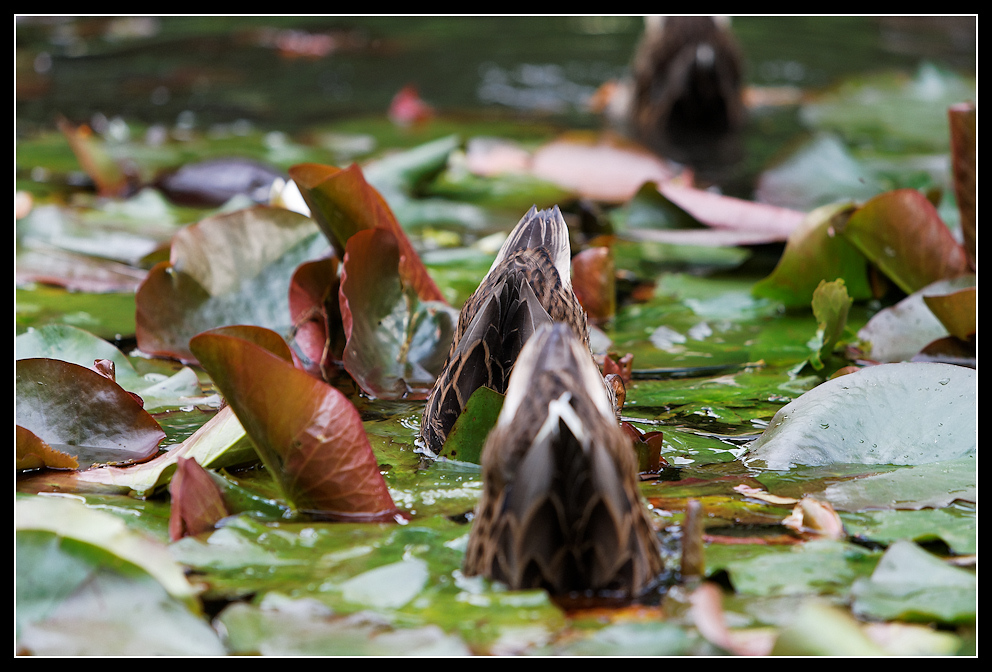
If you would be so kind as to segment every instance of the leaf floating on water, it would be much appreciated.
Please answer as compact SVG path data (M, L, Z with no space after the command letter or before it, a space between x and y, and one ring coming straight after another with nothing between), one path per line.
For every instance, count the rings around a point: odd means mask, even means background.
M899 363L874 366L824 382L778 411L761 437L748 445L746 464L764 464L771 470L785 470L797 465L822 465L838 463L885 464L908 465L942 461L975 454L977 447L976 406L976 374L973 370L953 365L930 363Z
M177 461L177 468L170 485L171 505L169 528L170 540L175 541L187 535L194 536L213 529L218 521L228 515L220 491L207 472L195 460L180 457Z

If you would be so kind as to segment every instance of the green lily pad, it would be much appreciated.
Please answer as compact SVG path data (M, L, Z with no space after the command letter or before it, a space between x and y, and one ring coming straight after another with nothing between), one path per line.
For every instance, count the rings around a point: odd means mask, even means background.
M455 422L444 443L440 456L449 459L481 465L481 453L489 432L496 423L503 403L503 395L487 387L480 387L471 394L464 410Z
M899 541L892 545L883 556L871 577L858 581L853 588L853 612L864 617L921 621L935 620L950 624L973 623L977 616L977 578L976 573L948 565L910 541Z
M826 381L778 411L761 437L747 447L746 464L763 464L774 471L788 469L796 464L817 465L837 463L888 464L924 464L973 455L977 449L976 404L976 375L973 370L951 365L926 363L899 363L873 366Z

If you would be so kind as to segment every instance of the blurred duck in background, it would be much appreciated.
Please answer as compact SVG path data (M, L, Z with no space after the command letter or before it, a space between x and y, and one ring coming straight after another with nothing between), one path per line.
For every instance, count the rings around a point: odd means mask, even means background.
M701 173L733 165L741 156L739 133L745 124L746 112L743 95L743 68L741 51L731 31L729 17L691 16L645 16L645 30L632 61L630 79L603 90L592 105L642 143L665 158L691 166Z

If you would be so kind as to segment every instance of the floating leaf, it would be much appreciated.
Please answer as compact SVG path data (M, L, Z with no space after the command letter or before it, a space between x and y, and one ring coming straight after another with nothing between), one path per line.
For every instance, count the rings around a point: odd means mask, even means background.
M840 232L904 291L909 294L937 280L954 278L972 271L963 247L956 241L932 204L922 193L913 189L902 189L884 193L872 199L856 210L839 228Z
M16 424L28 429L40 439L57 450L75 456L82 466L87 467L95 463L118 463L139 462L153 456L165 434L154 419L119 385L93 370L74 364L52 359L35 358L16 361Z
M305 356L316 365L324 378L328 379L327 370L331 363L342 361L346 339L344 334L339 301L340 280L338 273L340 264L336 256L301 264L293 275L290 286L289 303L295 342Z
M444 364L454 331L457 314L444 303L419 301L412 288L404 283L397 271L401 250L399 242L388 228L377 228L355 233L348 241L341 275L340 296L341 314L347 343L343 358L344 366L366 393L379 398L425 398Z
M948 294L938 295L931 293L924 294L923 299L928 307L953 336L965 340L977 333L977 287L969 287Z
M253 342L231 335L209 332L193 338L191 347L235 411L255 445L262 460L291 503L300 510L321 517L352 520L391 520L397 512L379 470L357 411L340 392L296 367L290 361Z
M188 347L189 339L203 331L228 324L253 324L277 330L289 327L288 293L292 273L300 263L314 258L326 251L326 243L308 217L284 209L259 206L211 217L178 232L173 242L171 261L160 263L152 269L136 295L138 347L146 353L172 357L185 361L195 361Z
M159 177L154 185L173 202L187 207L219 207L238 195L245 195L258 204L268 203L273 182L285 178L283 173L263 163L239 157L223 157L188 163Z
M15 431L16 448L15 469L20 470L36 469L46 467L56 469L78 469L78 462L74 456L54 449L32 432L19 425L15 425Z
M153 374L140 376L124 353L106 341L82 329L63 324L50 324L37 329L31 329L15 338L16 359L36 358L41 357L65 361L93 369L95 360L108 360L113 363L115 371L113 379L124 389L140 397L146 410L152 410L189 404L192 398L199 397L201 392L199 381L194 370L185 367L170 377Z
M748 445L747 464L764 462L768 469L785 470L797 464L820 465L839 463L883 464L920 464L973 455L977 448L975 371L953 365L930 363L899 363L874 366L826 381L778 411L761 437Z
M937 621L945 623L974 623L977 615L977 578L975 573L948 565L912 542L898 541L889 547L869 579L858 580L853 587L854 602L852 608L855 614L872 618L920 621Z
M789 237L785 250L772 274L756 283L752 290L755 295L776 300L789 307L803 307L810 304L815 290L822 281L843 280L850 296L855 300L864 300L872 296L867 273L867 264L864 256L843 237L838 234L838 229L851 214L853 207L847 204L835 204L821 207L809 213L802 222Z

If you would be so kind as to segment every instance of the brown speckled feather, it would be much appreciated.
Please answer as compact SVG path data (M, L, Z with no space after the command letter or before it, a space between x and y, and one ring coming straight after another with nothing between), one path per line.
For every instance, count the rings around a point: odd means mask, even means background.
M657 539L641 502L636 473L636 457L629 440L616 421L601 376L585 348L563 324L542 326L528 342L513 369L500 419L486 441L482 458L483 493L477 508L464 565L465 572L504 582L514 589L544 588L556 595L576 591L615 591L632 597L644 593L663 569Z
M447 361L427 401L421 424L421 437L426 448L434 454L438 454L452 426L464 408L469 396L481 385L501 393L505 391L510 372L522 347L538 325L545 322L563 322L569 325L588 349L589 332L585 313L572 291L569 273L570 258L566 225L557 207L545 211L530 210L512 231L482 283L462 308Z

